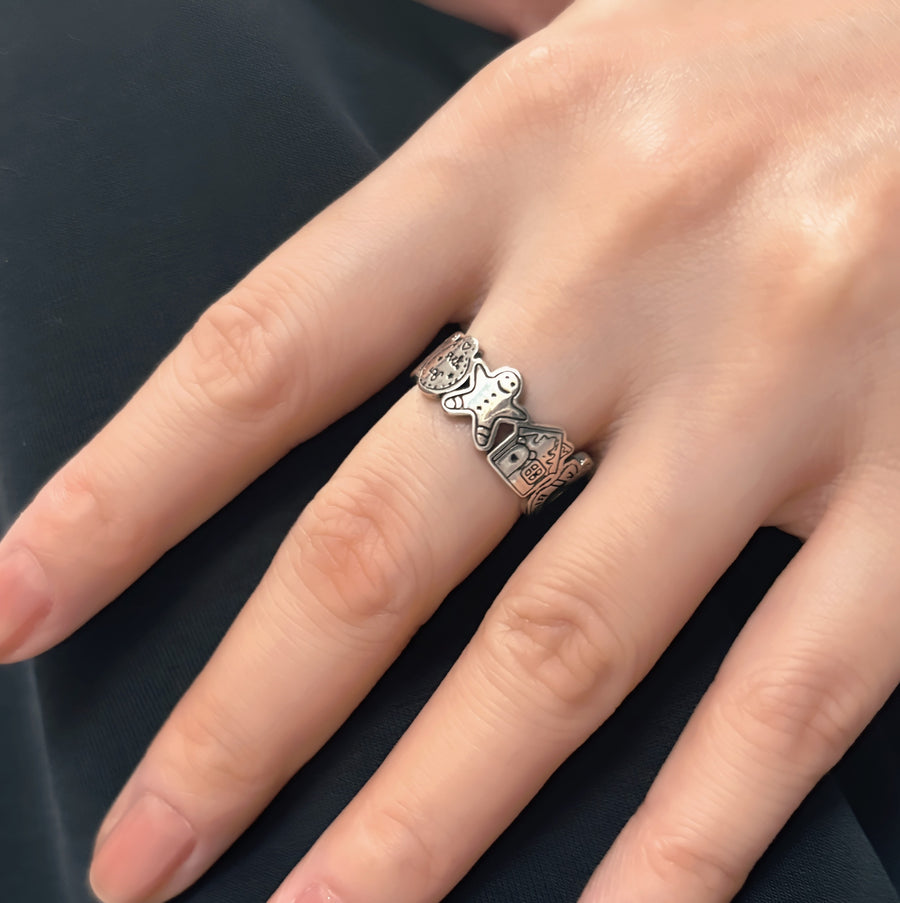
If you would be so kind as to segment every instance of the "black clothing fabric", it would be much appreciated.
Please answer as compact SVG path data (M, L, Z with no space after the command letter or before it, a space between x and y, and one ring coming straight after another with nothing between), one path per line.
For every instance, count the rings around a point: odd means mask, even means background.
M203 310L305 221L367 174L484 63L508 46L508 39L405 0L5 0L0 9L0 522L4 530L44 481L114 414ZM354 445L410 384L405 373L364 404L285 457L175 548L75 635L35 660L0 669L0 899L4 903L86 903L92 899L86 879L93 836L107 808L167 714L209 657L302 508ZM640 800L746 618L800 543L772 528L753 538L646 680L569 760L446 899L455 903L565 903L576 900L591 872ZM444 603L342 728L197 884L178 898L188 903L263 902L386 755L459 654L505 580L566 505L564 500L517 524L497 549ZM896 694L840 765L822 780L764 856L739 897L740 903L900 903L900 703Z

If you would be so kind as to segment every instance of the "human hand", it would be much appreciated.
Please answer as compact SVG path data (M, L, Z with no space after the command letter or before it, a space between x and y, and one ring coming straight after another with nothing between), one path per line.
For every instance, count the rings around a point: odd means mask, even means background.
M504 587L467 650L381 768L303 859L272 900L287 903L320 881L343 903L418 903L440 899L560 764L611 712L647 670L759 525L774 524L808 539L746 626L647 797L594 875L582 901L693 903L728 900L799 800L842 753L900 680L900 570L894 548L900 489L900 430L892 403L900 387L900 268L894 248L900 211L900 10L895 2L765 3L735 12L705 1L669 9L639 3L616 15L582 0L489 64L377 170L313 219L208 311L111 422L47 482L0 543L12 556L0 572L4 610L4 661L33 656L68 635L273 462L421 358L430 339L449 321L476 335L491 366L515 365L525 376L527 408L537 421L560 425L600 463L595 474ZM196 880L339 725L441 600L497 543L518 515L518 500L472 448L469 423L449 416L413 386L352 452L303 512L216 653L162 728L102 825L91 880L105 901L164 900Z

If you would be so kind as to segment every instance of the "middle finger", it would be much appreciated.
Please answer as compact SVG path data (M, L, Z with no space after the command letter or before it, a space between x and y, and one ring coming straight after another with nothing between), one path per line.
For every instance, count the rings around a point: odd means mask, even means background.
M466 650L374 776L323 834L273 898L272 903L355 903L421 903L442 899L569 754L607 718L671 640L684 621L764 519L785 476L775 466L758 475L759 448L772 447L771 437L738 431L727 416L698 443L696 422L668 398L631 417L612 441L596 475L510 578Z
M90 882L104 900L164 899L191 884L254 818L277 791L346 718L441 600L496 544L515 520L519 502L473 447L471 421L450 416L413 386L363 439L304 510L262 580L211 659L158 734L100 828ZM483 328L481 336L490 363L515 365L524 358ZM582 410L568 424L572 441L582 443L591 425L601 421L602 397L590 417ZM555 349L545 348L545 361L531 353L527 366L551 371ZM541 412L543 396L539 390L523 397L532 415ZM611 377L605 400L618 396Z

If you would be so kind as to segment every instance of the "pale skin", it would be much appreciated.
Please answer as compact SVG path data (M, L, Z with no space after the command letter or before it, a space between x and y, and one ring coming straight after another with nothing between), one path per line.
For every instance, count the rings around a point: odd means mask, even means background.
M43 486L0 543L0 652L7 663L39 654L69 635L272 463L421 359L440 327L453 322L477 337L491 366L516 366L525 376L527 408L537 422L558 424L599 462L588 483L505 584L466 650L385 762L288 875L270 903L432 903L443 898L567 756L605 720L647 671L758 527L773 524L807 540L744 628L645 799L585 887L579 903L722 903L732 899L760 855L815 782L837 761L900 681L900 416L900 4L895 0L790 0L541 4L448 2L437 4L522 39L486 66L389 159L311 221L210 307L114 418ZM308 503L216 652L160 730L101 826L89 881L104 903L163 902L195 882L338 727L450 590L496 545L519 515L518 502L471 444L471 427L411 386Z

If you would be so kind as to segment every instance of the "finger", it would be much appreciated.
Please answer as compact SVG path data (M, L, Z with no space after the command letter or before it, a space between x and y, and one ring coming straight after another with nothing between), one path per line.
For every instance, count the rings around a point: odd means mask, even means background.
M473 446L469 418L449 417L440 406L414 386L369 432L300 515L267 572L213 657L164 725L101 826L90 880L104 901L167 898L192 883L248 825L279 788L340 725L435 607L499 540L518 515L519 501ZM486 330L478 336L492 358L507 358L503 345ZM603 418L597 408L572 425L574 437ZM555 348L529 356L530 365L551 370ZM529 408L540 413L550 382L529 394ZM618 396L612 368L607 392L593 394L595 405ZM522 356L508 353L512 364Z
M894 506L885 505L883 494L867 493L848 505L846 497L837 501L777 581L745 627L642 804L613 845L582 896L583 903L620 899L643 903L724 903L731 900L762 853L817 780L839 759L900 681L900 568L896 553L896 511L900 493L894 493Z
M752 534L766 507L767 485L752 483L752 456L759 452L750 437L724 429L703 446L716 454L699 452L695 426L680 408L676 418L668 401L665 408L629 421L613 441L596 475L507 583L467 650L375 775L333 823L273 897L273 903L335 899L344 903L422 903L441 899L570 753L610 714L665 647L696 605Z
M294 446L361 402L409 364L438 330L476 297L496 226L491 214L503 205L484 202L474 218L470 200L491 190L475 181L495 177L486 167L462 166L464 134L434 120L368 177L320 213L204 313L124 407L39 490L0 543L0 660L13 661L32 656L62 639L133 582L152 563Z
M89 878L96 894L106 903L166 899L191 884L236 839L286 781L343 722L437 604L494 545L517 516L515 499L478 457L464 429L453 430L444 413L414 386L368 433L304 509L263 578L206 666L163 725L100 827ZM461 499L461 486L473 496Z

